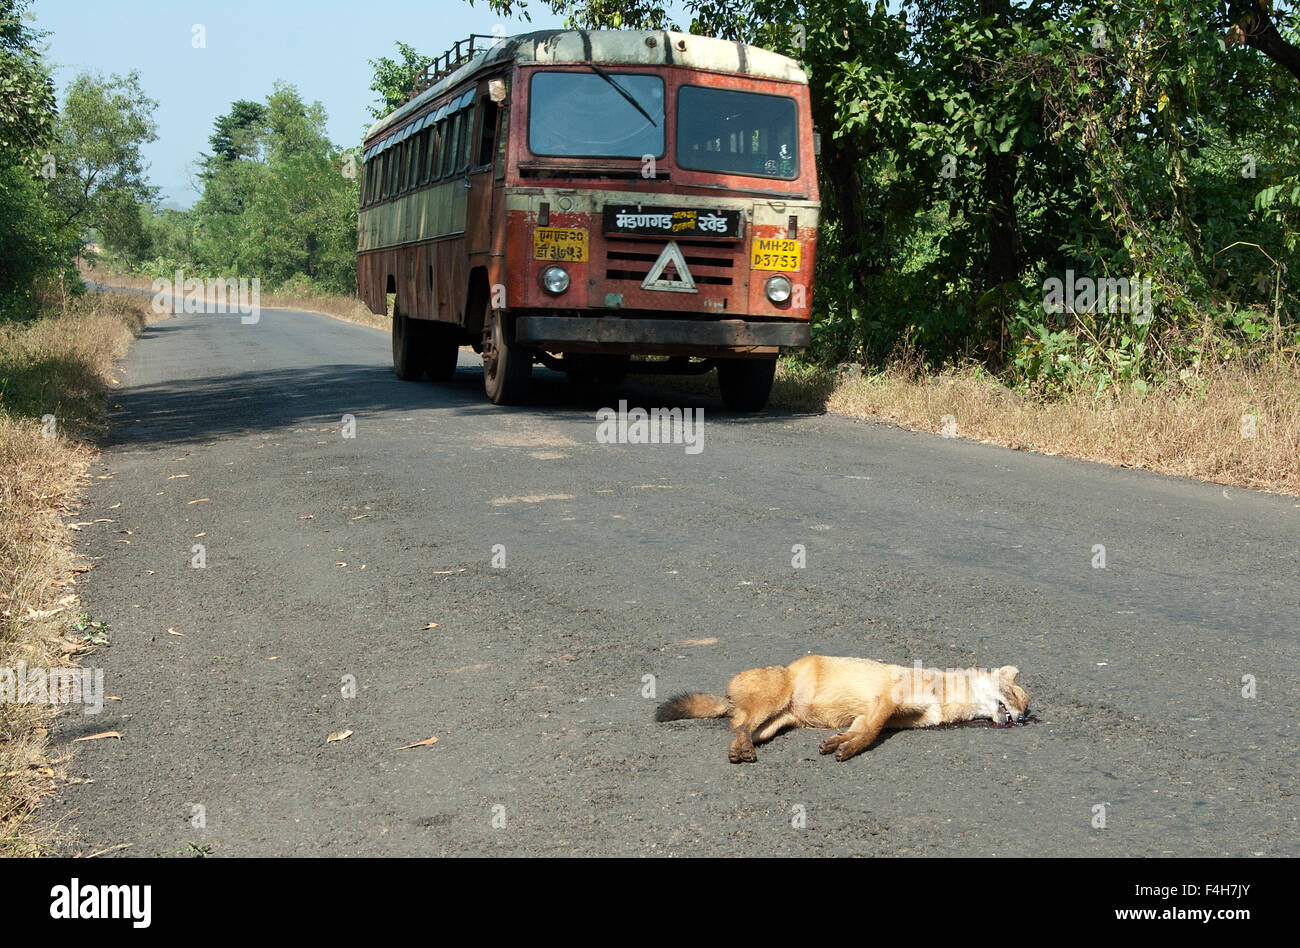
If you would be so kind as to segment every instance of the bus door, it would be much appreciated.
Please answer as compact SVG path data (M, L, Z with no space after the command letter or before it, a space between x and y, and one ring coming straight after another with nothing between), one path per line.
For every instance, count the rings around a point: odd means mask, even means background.
M495 79L481 85L479 90L474 127L477 133L467 144L469 167L466 182L469 186L466 232L466 250L471 258L471 267L492 266L487 256L495 250L499 228L495 226L495 219L502 205L501 197L495 192L503 189L504 180L498 180L494 172L497 162L498 147L503 109L490 93L493 83L503 83L505 80Z

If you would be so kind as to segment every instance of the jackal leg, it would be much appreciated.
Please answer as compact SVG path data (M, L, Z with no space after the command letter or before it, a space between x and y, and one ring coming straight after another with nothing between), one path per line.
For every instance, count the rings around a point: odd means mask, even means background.
M769 740L784 728L798 724L798 719L793 713L786 711L780 713L757 729L753 736L754 742L761 743Z
M757 761L754 743L756 730L760 741L767 739L774 731L769 732L769 727L784 715L792 694L792 683L787 669L782 665L745 671L734 677L728 687L728 694L733 706L731 725L735 736L729 748L729 759L732 763Z
M893 707L887 702L879 702L871 712L857 716L846 730L823 741L819 747L819 752L824 755L834 751L837 761L845 761L865 749L875 740L893 711Z

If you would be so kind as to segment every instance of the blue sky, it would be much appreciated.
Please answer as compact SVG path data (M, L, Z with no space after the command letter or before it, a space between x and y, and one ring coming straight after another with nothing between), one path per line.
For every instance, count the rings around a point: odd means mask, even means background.
M54 66L59 92L80 72L122 73L138 69L145 92L160 103L155 115L160 139L145 149L151 181L164 189L166 196L187 206L198 196L188 188L197 154L208 150L213 121L237 99L265 100L277 78L293 83L307 101L319 100L328 112L330 138L343 145L358 141L373 97L368 59L395 54L394 42L399 39L429 54L439 53L472 32L490 33L501 20L480 0L472 7L464 0L235 0L228 2L178 0L34 0L35 27L49 32L47 58ZM532 27L520 20L504 21L508 34L560 25L541 0L532 0ZM193 26L205 26L206 48L193 48Z

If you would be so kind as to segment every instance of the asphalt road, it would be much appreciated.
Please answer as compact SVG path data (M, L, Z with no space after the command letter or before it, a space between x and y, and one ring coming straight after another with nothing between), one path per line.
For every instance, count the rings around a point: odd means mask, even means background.
M453 383L399 383L389 367L388 335L317 315L267 310L255 326L228 315L179 316L153 326L133 347L121 369L112 429L79 520L82 551L97 564L77 588L93 618L109 622L111 643L85 663L104 670L105 712L61 716L58 741L115 729L123 737L76 744L71 786L48 808L69 853L250 855L1298 855L1296 796L1300 501L820 415L727 416L716 398L684 402L705 409L704 450L689 455L681 445L596 444L596 405L576 399L560 377L540 372L536 406L503 410L484 400L479 362L467 349ZM791 730L759 748L757 764L729 765L725 721L652 722L656 702L684 689L721 692L732 673L817 652L947 668L1017 664L1039 723L1019 728L895 732L844 764L816 753L825 731ZM635 382L624 391L634 407L682 403L664 390ZM806 568L792 568L793 545L806 546ZM194 544L203 544L206 567L192 568ZM1093 568L1096 544L1105 545L1106 568Z

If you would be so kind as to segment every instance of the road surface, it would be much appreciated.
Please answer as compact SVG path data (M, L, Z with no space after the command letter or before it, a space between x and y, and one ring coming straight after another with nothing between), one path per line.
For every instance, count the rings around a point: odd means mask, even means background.
M704 409L704 447L596 443L598 404L575 398L561 377L539 371L535 406L498 409L483 398L480 365L468 349L451 384L401 383L391 374L387 334L316 315L266 309L255 326L228 315L181 315L152 326L124 359L107 442L79 518L81 551L97 564L77 588L91 617L109 623L111 644L85 662L104 671L104 713L62 715L57 741L116 729L123 737L76 744L69 774L91 781L69 786L49 808L67 853L261 855L1295 855L1300 503L1290 498L1008 450L827 415L727 416L717 398L685 398L635 380L624 392L634 408L681 404ZM725 721L652 722L655 703L683 690L721 691L732 673L814 652L945 668L1017 664L1038 723L1023 727L894 732L848 763L817 755L824 731L792 730L759 747L757 764L729 765Z

